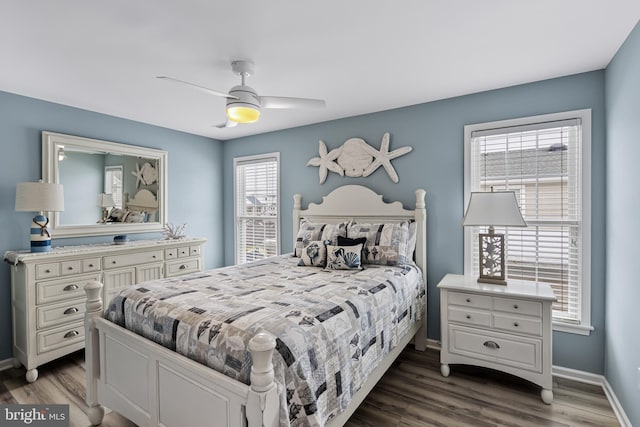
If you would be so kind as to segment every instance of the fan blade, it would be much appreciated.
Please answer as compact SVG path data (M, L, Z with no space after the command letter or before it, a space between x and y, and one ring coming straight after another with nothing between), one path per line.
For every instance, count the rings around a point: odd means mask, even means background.
M215 126L215 127L220 128L230 128L234 127L238 125L238 123L229 119L227 119L226 122Z
M283 97L263 96L259 96L262 109L263 108L276 109L301 108L325 108L326 104L325 100L303 98Z
M157 76L158 79L162 79L173 82L187 85L208 93L213 95L222 97L226 98L230 98L237 99L237 97L229 94L211 89L181 80L166 76Z

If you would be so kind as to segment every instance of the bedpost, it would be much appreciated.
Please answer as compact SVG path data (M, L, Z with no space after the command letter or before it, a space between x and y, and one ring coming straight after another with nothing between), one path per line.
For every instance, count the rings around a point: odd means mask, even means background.
M274 336L268 333L260 332L253 337L249 342L248 346L251 353L253 362L250 377L251 383L247 401L246 412L248 427L277 427L279 424L279 400L277 387L274 381L274 374L272 360L273 352L276 346L276 341Z
M294 199L293 218L293 251L295 251L297 235L299 230L300 225L301 207L301 202L302 196L299 194L294 194L293 199Z
M104 416L104 408L98 403L97 388L97 379L99 375L100 365L99 336L98 331L95 325L95 319L102 317L103 303L101 297L101 293L103 285L97 281L91 281L85 287L85 292L87 296L85 319L85 359L86 381L86 402L89 408L87 414L92 425L97 425L101 424Z
M425 289L425 311L423 314L423 320L422 325L416 334L414 344L416 349L422 351L426 350L426 336L427 332L426 325L427 320L426 315L427 265L426 220L426 205L425 201L426 191L423 189L417 189L415 192L416 197L415 216L417 231L417 238L415 252L416 263L423 272L423 281Z

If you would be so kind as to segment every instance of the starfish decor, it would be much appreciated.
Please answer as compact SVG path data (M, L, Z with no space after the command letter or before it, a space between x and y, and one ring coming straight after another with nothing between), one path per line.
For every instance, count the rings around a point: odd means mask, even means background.
M383 134L380 150L375 149L359 138L352 138L346 141L341 147L328 151L325 143L320 139L319 144L319 157L314 157L307 162L307 166L319 166L320 185L325 182L329 170L344 176L346 170L347 176L354 177L360 176L365 177L369 176L381 166L385 169L391 180L395 183L399 183L399 178L390 161L412 151L412 146L401 147L389 152L390 133Z
M344 171L335 161L340 155L342 151L342 147L334 149L328 152L326 145L321 139L319 142L319 153L320 157L314 157L307 162L307 166L318 166L319 170L320 184L322 184L326 181L327 175L329 170L344 176Z

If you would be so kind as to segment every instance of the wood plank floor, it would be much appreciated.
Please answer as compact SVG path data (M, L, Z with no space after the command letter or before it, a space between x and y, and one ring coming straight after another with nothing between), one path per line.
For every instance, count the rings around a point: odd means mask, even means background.
M407 348L347 423L348 427L378 426L383 427L452 426L558 426L620 426L601 388L572 381L554 378L554 404L546 405L540 400L538 387L515 377L486 369L463 366L452 366L450 376L446 379L439 374L439 353L434 350L420 352ZM0 372L0 403L68 403L70 407L70 425L74 427L88 427L89 423L85 415L84 354L81 350L67 357L40 367L38 380L30 384L24 379L25 369L12 369ZM109 427L136 427L133 423L113 412L108 412L102 425Z

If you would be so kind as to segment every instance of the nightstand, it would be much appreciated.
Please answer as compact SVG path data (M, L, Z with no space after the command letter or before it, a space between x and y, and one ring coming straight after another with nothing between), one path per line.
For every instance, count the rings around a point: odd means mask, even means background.
M439 282L441 305L441 374L446 377L450 374L449 364L463 364L487 367L521 377L542 387L541 396L544 403L549 404L553 401L552 382L552 320L551 305L556 299L550 286L545 284L533 284L509 279L507 286L478 283L476 277L448 274Z

